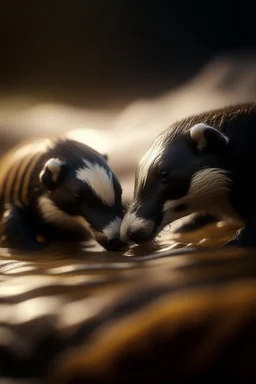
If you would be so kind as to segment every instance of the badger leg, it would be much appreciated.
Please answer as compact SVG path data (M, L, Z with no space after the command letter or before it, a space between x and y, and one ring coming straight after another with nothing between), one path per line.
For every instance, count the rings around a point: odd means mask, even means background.
M245 247L256 247L256 217L255 219L249 220L244 227L237 231L234 237L224 245L224 247L228 246Z
M205 212L198 212L185 218L181 221L181 225L177 227L174 231L174 233L184 233L198 230L207 225L210 224L218 222L221 219L215 215Z
M35 250L40 249L44 247L44 245L36 241L36 232L33 228L33 225L31 221L31 218L27 212L23 209L11 204L6 205L6 206L2 216L0 231L0 246L4 247L20 249Z

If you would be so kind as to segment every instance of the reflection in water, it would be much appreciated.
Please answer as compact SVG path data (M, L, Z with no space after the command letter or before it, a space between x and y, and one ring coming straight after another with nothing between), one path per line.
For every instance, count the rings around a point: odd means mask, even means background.
M96 244L69 244L53 246L44 251L23 254L13 250L1 250L0 287L0 333L4 332L5 338L0 337L1 352L5 359L0 362L1 368L6 376L12 376L13 366L20 377L47 377L46 384L61 383L65 384L91 382L120 382L120 377L128 377L124 382L134 382L138 377L137 364L144 366L141 381L157 374L155 382L160 378L170 380L169 375L180 378L197 377L197 370L207 378L222 371L216 363L217 355L227 366L226 378L233 373L233 365L229 360L231 355L237 361L230 351L240 351L233 346L240 338L247 349L247 353L239 356L239 361L243 363L237 371L237 376L243 378L249 370L255 373L252 361L247 355L255 352L249 349L251 340L255 340L256 292L255 276L256 272L255 254L237 249L216 249L217 242L222 245L235 229L211 224L203 230L181 236L177 239L170 231L164 232L152 245L134 246L123 253L106 252ZM170 369L170 361L176 362L177 354L183 362L182 367L176 364ZM254 332L249 324L254 324ZM203 236L205 243L199 241Z

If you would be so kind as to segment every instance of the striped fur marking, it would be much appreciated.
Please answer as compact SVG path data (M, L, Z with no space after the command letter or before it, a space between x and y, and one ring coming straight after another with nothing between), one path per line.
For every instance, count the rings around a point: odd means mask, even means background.
M29 203L28 199L29 183L30 185L31 175L32 173L35 168L36 165L40 159L42 155L43 154L39 152L33 157L27 168L26 172L22 185L21 197L21 201L27 204Z
M18 201L22 201L23 204L28 203L28 198L27 200L28 194L28 184L26 184L26 188L23 184L23 181L25 177L28 172L26 171L29 169L33 169L34 167L34 160L33 162L34 157L32 154L32 156L28 154L23 160L20 165L15 179L15 183L13 187L13 196L14 202L16 205ZM31 165L29 164L33 164L33 168L29 166ZM21 198L24 197L24 199Z
M154 142L148 150L141 159L139 163L138 170L138 174L137 178L138 182L137 189L137 193L145 184L147 179L148 173L150 168L156 166L154 165L158 164L165 150L167 145L167 141L166 140L169 135L169 134L168 130L156 138Z
M180 199L170 200L165 203L163 207L163 213L170 213L170 217L173 215L174 220L196 211L205 209L209 212L219 212L234 217L236 216L228 200L228 196L230 181L225 170L218 168L206 168L194 174L192 178L188 194ZM175 208L181 204L187 204L188 209L179 213L170 211L175 211Z
M6 203L4 208L5 208L4 212L2 216L1 222L1 226L5 226L8 221L13 219L13 212L10 204ZM7 240L7 235L5 234L3 234L0 239L1 242L3 242Z
M127 243L129 240L129 233L132 232L136 232L140 230L142 230L146 233L150 233L153 231L154 225L154 221L150 220L137 216L135 212L130 213L128 212L125 216L122 223L120 233L121 239L122 241Z
M15 148L4 156L1 161L2 166L4 171L0 174L0 192L4 202L13 202L17 205L19 201L24 204L28 204L28 192L32 173L44 152L49 149L51 145L51 141L47 139L39 142L33 142L25 145L19 148Z
M115 194L113 182L111 173L107 171L104 167L99 165L100 164L90 162L84 159L85 167L80 168L76 171L76 175L77 179L83 182L88 184L88 186L92 189L93 193L99 197L103 202L109 206L113 206L115 203Z
M9 203L13 202L13 196L15 185L18 187L16 180L16 176L19 170L19 166L20 166L18 162L16 162L11 168L7 174L6 177L3 189L4 202Z
M121 223L122 223L122 219L119 217L117 217L107 225L103 230L103 232L105 235L109 240L118 236L119 238Z
M45 196L41 196L38 200L38 205L41 213L45 221L49 223L56 224L57 226L65 228L70 229L78 224L82 225L87 231L90 227L89 223L83 218L79 216L72 216L59 209L54 203L52 200Z

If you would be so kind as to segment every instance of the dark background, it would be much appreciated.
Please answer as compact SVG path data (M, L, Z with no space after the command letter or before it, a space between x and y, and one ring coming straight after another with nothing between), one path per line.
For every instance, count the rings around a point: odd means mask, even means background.
M155 95L183 83L194 75L210 60L217 55L227 52L255 50L256 44L255 12L253 2L243 1L147 1L97 0L49 1L37 0L31 1L1 1L0 24L1 50L1 91L25 92L53 97L59 100L73 103L84 102L93 106L103 105L131 100L136 97Z

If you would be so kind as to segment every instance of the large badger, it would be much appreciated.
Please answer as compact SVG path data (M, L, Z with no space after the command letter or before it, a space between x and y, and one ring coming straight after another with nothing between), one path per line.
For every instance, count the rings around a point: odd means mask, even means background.
M120 227L123 216L123 208L121 199L122 191L119 181L108 165L106 157L100 154L91 148L79 142L63 137L49 139L37 140L14 148L4 156L0 163L0 186L1 246L6 247L33 249L40 249L46 245L40 241L36 241L40 237L46 239L46 244L54 240L82 241L87 239L93 234L96 240L107 250L118 250L123 245L120 239Z
M222 216L232 218L238 222L241 228L236 234L226 245L251 246L256 246L256 196L254 182L254 170L256 166L256 105L252 103L233 105L189 117L175 123L157 137L141 160L136 171L134 197L132 202L125 215L121 228L121 239L126 242L140 243L152 240L160 230L173 221L196 212L207 212L211 215Z

